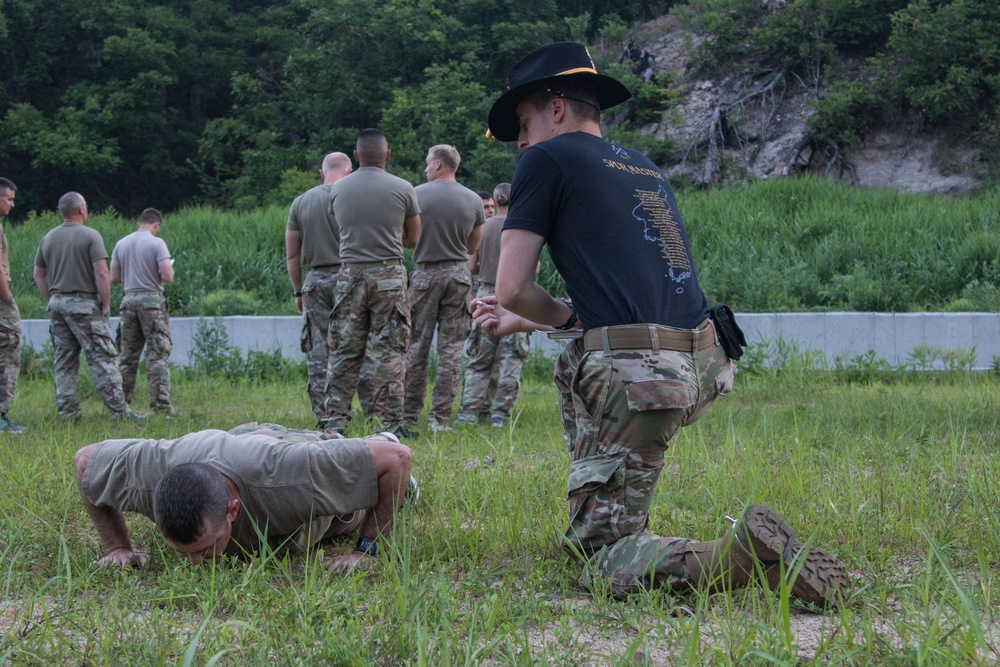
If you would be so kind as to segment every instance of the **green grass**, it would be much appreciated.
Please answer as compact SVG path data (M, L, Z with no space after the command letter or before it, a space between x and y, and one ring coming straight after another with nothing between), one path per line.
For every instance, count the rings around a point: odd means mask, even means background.
M719 189L678 193L679 207L689 230L700 283L712 303L728 303L738 312L851 311L915 312L924 311L1000 311L1000 190L990 190L973 197L957 198L931 194L910 195L893 190L859 189L815 179L777 179ZM285 264L283 238L287 207L274 206L250 211L223 211L206 207L185 208L167 216L161 234L176 260L177 279L165 291L171 315L295 315ZM44 307L30 276L39 239L60 220L55 214L30 217L24 224L8 229L13 290L23 318L45 317ZM135 229L135 223L112 213L93 216L87 223L102 233L109 254L115 242ZM564 286L545 252L538 281L554 294L566 295ZM121 288L113 288L113 312L117 312Z
M21 437L0 436L0 664L23 665L307 664L382 665L915 665L994 664L997 658L1000 533L999 384L995 375L938 374L896 375L889 381L845 382L834 373L740 374L735 391L674 440L654 504L651 529L661 534L709 539L726 530L725 516L754 501L770 504L792 523L799 535L840 555L854 578L855 592L847 607L821 616L759 588L710 596L667 589L621 601L592 596L577 585L578 568L555 547L554 537L563 530L567 462L551 384L532 376L525 385L515 426L502 430L480 425L414 440L414 473L422 483L421 501L404 515L376 570L337 577L324 572L317 558L263 554L253 560L192 569L167 550L148 519L129 518L134 542L152 553L145 570L97 570L98 541L77 497L71 457L79 446L111 437L171 437L202 428L228 428L251 419L307 428L311 423L304 379L265 384L183 376L175 383L173 398L183 417L139 425L111 423L88 385L84 385L84 420L74 424L55 421L51 381L30 378L20 383L10 416L32 429ZM327 555L352 548L348 541L324 545Z

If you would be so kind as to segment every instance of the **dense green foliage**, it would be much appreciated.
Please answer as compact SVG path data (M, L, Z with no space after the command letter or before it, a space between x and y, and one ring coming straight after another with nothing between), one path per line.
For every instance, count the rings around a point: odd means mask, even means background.
M1000 190L961 200L939 195L913 195L890 190L860 190L821 180L801 179L763 182L717 190L680 192L679 205L689 230L701 284L712 302L727 303L740 312L786 312L808 310L880 311L1000 311ZM165 291L171 313L176 316L296 314L284 261L283 238L286 207L273 206L245 212L225 212L209 207L185 208L167 217L161 233L176 260L177 279ZM38 241L59 219L50 213L8 230L11 247L12 284L23 318L45 317L43 305L30 277ZM102 232L109 253L115 242L136 227L117 213L93 216L87 223ZM564 286L545 252L539 282L554 294L564 294ZM114 286L113 299L116 309L121 287Z
M668 10L671 0L547 0L514 6L499 0L229 0L81 1L11 0L0 4L0 173L20 184L19 201L24 210L49 210L63 192L73 189L85 193L95 211L109 206L130 215L149 205L169 211L187 204L210 203L248 208L284 201L280 184L309 182L325 152L351 149L359 129L380 126L390 138L396 171L418 174L428 145L455 142L463 153L471 186L487 188L510 177L514 157L504 146L484 139L486 108L504 87L507 68L531 48L558 39L588 40L609 29L621 36L624 24L657 16ZM621 41L610 43L607 61L619 57Z
M486 189L510 178L516 156L509 147L484 139L485 112L504 86L507 68L528 50L550 40L573 39L589 43L601 69L622 78L636 94L632 105L609 113L610 133L665 164L677 158L671 145L637 132L646 123L658 120L674 94L668 75L644 82L618 61L630 26L672 11L714 38L700 46L700 65L707 69L771 66L816 88L815 130L844 145L856 141L873 124L915 109L928 123L959 123L978 133L986 147L999 148L1000 10L992 0L795 0L772 10L758 0L551 0L515 5L499 0L228 0L81 1L9 0L0 4L0 172L20 185L15 221L31 210L48 210L65 190L83 191L96 211L110 208L131 215L150 205L169 211L202 203L247 210L266 204L282 203L311 183L322 155L331 150L350 151L359 129L376 125L388 134L394 155L390 170L418 181L427 145L453 142L464 155L461 177L473 188ZM859 77L857 65L861 57L870 58Z

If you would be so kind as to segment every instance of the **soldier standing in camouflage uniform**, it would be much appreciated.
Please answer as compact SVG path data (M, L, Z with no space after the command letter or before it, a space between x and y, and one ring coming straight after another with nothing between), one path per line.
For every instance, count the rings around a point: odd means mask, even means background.
M110 306L110 277L103 239L98 232L85 226L88 214L86 202L80 193L70 192L60 198L58 208L64 219L63 224L49 231L41 240L34 263L34 281L47 302L51 320L50 331L53 345L57 411L62 418L79 418L81 413L76 394L80 352L84 353L98 394L113 418L144 418L130 411L123 392L121 375L117 365L117 350L108 325Z
M408 182L384 171L390 153L385 135L377 129L366 129L359 135L354 156L360 168L333 185L330 193L332 210L340 229L341 270L338 276L327 344L330 354L324 426L343 432L351 417L351 403L357 388L359 373L366 352L378 362L376 367L374 417L382 421L383 427L402 438L417 435L403 425L404 369L403 363L410 332L410 311L406 271L403 265L403 249L415 247L420 235L420 216L414 189Z
M19 311L10 287L9 248L4 229L0 224L0 432L19 433L26 431L25 427L10 422L7 413L14 392L20 369L20 349L21 329ZM13 182L5 178L0 178L0 217L8 215L14 205L16 186Z
M416 425L426 397L427 364L434 333L437 328L437 369L428 426L432 431L448 429L461 374L462 347L471 327L468 304L471 293L471 277L468 257L476 252L483 229L484 207L481 198L473 191L457 183L455 174L460 163L460 155L453 145L434 145L427 152L425 173L428 181L415 188L421 212L421 235L414 252L415 269L411 277L410 294L412 327L410 348L407 355L404 415L407 427Z
M113 249L110 267L112 284L123 284L124 294L120 307L117 334L119 353L119 368L126 402L131 404L140 360L144 347L146 355L146 370L149 387L149 408L170 416L176 414L170 402L170 374L169 359L172 348L168 314L161 284L174 281L174 269L165 241L156 237L162 225L162 215L157 209L147 208L140 215L136 231L120 240Z
M323 183L305 192L294 200L288 214L285 236L286 262L298 311L303 317L301 348L306 357L308 373L307 390L312 409L321 425L327 418L324 405L327 388L327 370L329 359L327 340L336 282L340 267L340 255L339 228L330 205L330 190L332 185L352 171L351 159L343 153L335 152L325 156L320 171ZM303 263L309 269L303 283L302 270Z
M836 557L818 548L804 549L785 520L763 505L749 506L728 536L708 543L647 533L650 505L669 441L679 428L698 419L715 398L731 390L735 370L718 341L706 299L697 282L687 235L669 185L658 168L638 151L602 139L598 112L625 101L631 94L618 80L598 74L584 46L562 42L537 49L510 69L508 91L495 102L489 114L489 132L500 140L516 142L524 150L513 177L511 205L504 227L496 295L475 310L476 321L494 336L543 326L548 329L582 328L582 335L567 345L554 370L571 464L568 482L569 524L563 547L585 562L584 583L604 582L618 596L657 585L711 589L745 586L760 565L770 586L777 586L783 559L802 563L791 594L817 604L836 604L848 587L844 567ZM574 301L556 300L534 281L534 268L545 243Z
M501 429L510 417L519 392L521 370L530 350L530 334L519 332L494 340L484 333L481 327L474 326L468 337L466 349L469 359L466 369L460 408L456 424L476 423L482 415L489 415L493 426ZM496 275L500 252L500 237L510 198L510 183L501 183L495 189L491 200L496 202L496 215L486 220L479 248L473 259L474 274L478 279L477 299L494 296ZM495 390L491 398L490 387L497 375Z

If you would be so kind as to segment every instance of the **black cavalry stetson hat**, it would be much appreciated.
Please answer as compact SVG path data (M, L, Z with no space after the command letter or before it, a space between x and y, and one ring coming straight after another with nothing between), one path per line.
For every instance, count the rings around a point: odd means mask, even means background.
M543 46L528 54L513 66L508 73L508 90L493 104L488 117L489 131L487 135L502 141L516 141L519 133L519 124L516 114L516 107L527 96L537 90L565 81L588 84L597 96L601 110L620 104L631 97L630 91L616 79L598 73L592 59L585 46L571 42L560 42Z

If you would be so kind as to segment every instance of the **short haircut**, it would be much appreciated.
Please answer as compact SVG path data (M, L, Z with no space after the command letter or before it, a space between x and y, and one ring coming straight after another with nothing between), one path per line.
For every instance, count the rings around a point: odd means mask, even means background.
M481 190L476 193L481 197L481 199L484 201L492 198L492 194L484 190Z
M510 201L511 188L511 184L507 182L504 182L497 185L494 189L493 198L497 206L508 206Z
M0 190L8 190L16 192L17 186L10 180L4 177L0 177Z
M373 128L368 128L361 132L357 140L356 147L359 163L364 166L369 165L384 165L388 146L387 138L380 130Z
M548 87L532 93L526 98L534 107L538 111L542 111L550 100L556 97L564 99L575 116L583 120L599 121L600 115L600 103L597 94L586 84L571 82L561 82L556 86Z
M76 192L67 192L58 200L58 209L64 218L74 215L79 208L86 203L83 196Z
M153 496L153 512L157 529L168 540L182 545L193 544L203 534L203 525L206 518L213 527L219 527L225 519L229 496L229 490L223 475L218 469L206 463L188 463L176 467L168 471L155 486Z
M461 160L458 150L452 145L440 144L429 147L428 156L441 161L449 171L455 172L458 168Z
M321 167L322 171L332 173L349 171L352 165L349 157L345 154L341 152L334 152L325 156Z
M162 214L157 209L151 208L146 208L140 214L138 222L145 225L154 224L158 222L162 222Z

